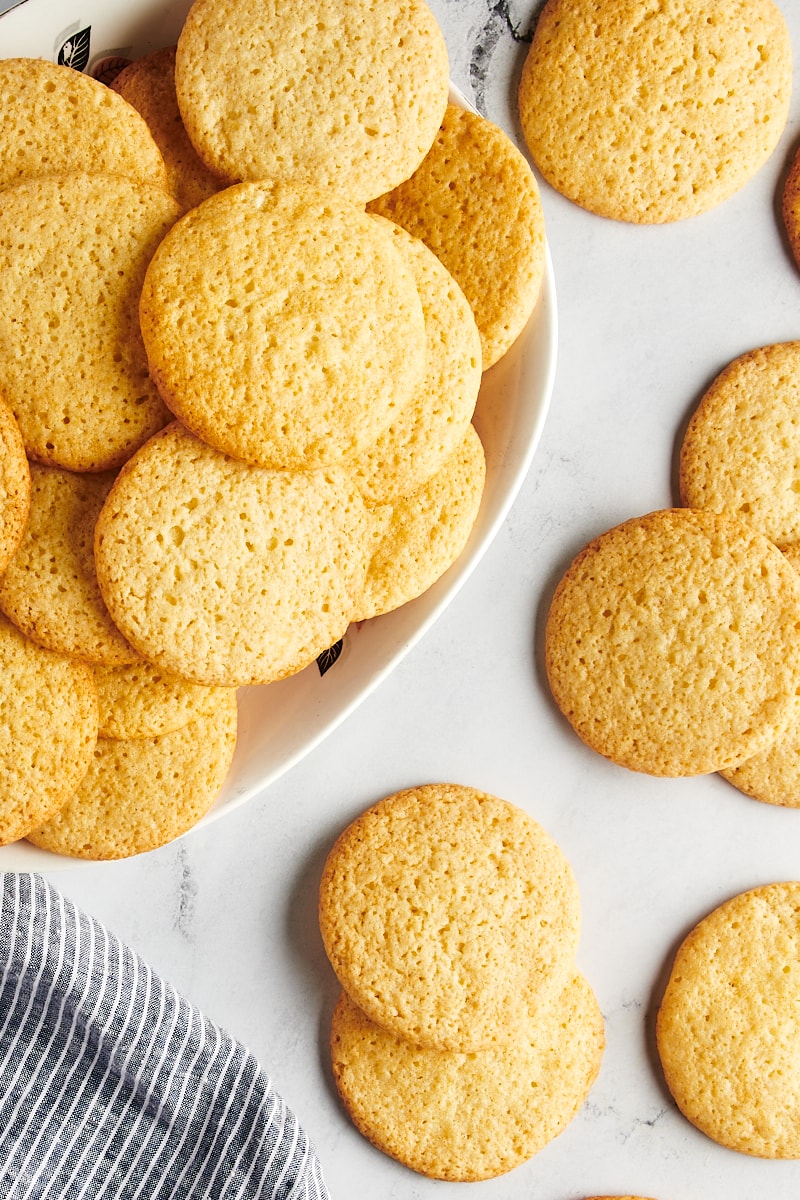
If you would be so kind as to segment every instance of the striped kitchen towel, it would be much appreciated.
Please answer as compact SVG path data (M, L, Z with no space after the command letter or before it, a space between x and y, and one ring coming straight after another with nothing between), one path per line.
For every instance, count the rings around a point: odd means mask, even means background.
M319 1162L301 1127L251 1053L206 1018L97 921L86 915L41 877L25 873L0 873L0 1196L4 1200L312 1200L328 1200Z

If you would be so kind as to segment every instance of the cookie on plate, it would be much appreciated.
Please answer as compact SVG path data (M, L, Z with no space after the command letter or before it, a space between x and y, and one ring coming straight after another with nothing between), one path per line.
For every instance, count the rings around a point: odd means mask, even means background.
M479 1181L502 1175L529 1159L562 1132L583 1104L598 1073L604 1045L603 1021L594 995L586 980L575 974L550 1010L530 1021L509 1045L469 1054L421 1048L374 1024L343 992L332 1017L331 1050L334 1079L344 1105L357 1128L382 1151L425 1176L452 1181Z
M28 833L28 839L38 847L66 856L96 860L120 859L153 850L177 838L196 824L213 805L229 769L235 748L237 725L236 692L230 691L210 716L200 717L176 730L152 739L98 739L89 770L72 798L46 823Z
M704 394L687 427L680 452L680 493L685 506L728 512L754 526L783 548L800 540L800 433L797 428L797 413L800 402L800 341L790 341L754 349L733 360L716 378Z
M786 23L774 0L667 0L645 9L633 0L549 0L540 15L521 77L518 100L522 129L536 167L556 190L586 209L607 217L639 223L660 223L690 217L721 203L746 183L773 153L787 120L792 78L792 52Z
M98 719L96 690L90 667L37 646L4 618L0 616L0 686L2 717L0 724L0 846L20 839L42 822L50 819L68 800L88 770L97 737Z
M100 471L117 467L170 418L149 375L138 323L139 295L146 267L158 243L178 216L177 204L165 192L116 176L76 174L32 178L0 191L0 390L19 422L28 457L73 471Z
M450 104L429 153L413 175L369 205L369 210L393 220L427 244L457 281L472 308L481 337L483 370L489 369L510 347L531 317L541 290L546 255L544 219L537 182L526 159L504 131L478 114Z
M679 948L657 1016L657 1044L667 1084L683 1115L714 1141L743 1153L771 1159L800 1159L800 882L790 881L755 888L729 899L698 924Z
M343 831L328 856L320 882L319 921L325 950L340 983L363 1012L387 1030L418 1045L467 1052L514 1040L528 1018L529 1006L545 1005L572 975L579 923L579 897L571 868L550 836L522 809L474 789L457 785L433 784L400 792L372 806Z
M0 398L0 574L4 571L15 553L24 532L30 505L30 471L20 430L12 411L4 401Z
M248 179L279 179L306 186L335 189L355 202L365 202L394 186L414 170L433 141L448 99L449 71L445 41L425 0L397 0L390 7L380 0L318 0L308 11L291 0L194 0L177 44L176 83L179 106L191 139L208 167L231 182Z
M735 518L707 510L671 509L634 518L601 535L579 553L559 583L552 600L546 626L545 653L548 678L556 703L587 745L622 766L656 775L675 776L707 773L733 767L769 746L787 727L797 712L800 677L800 577L770 540Z
M133 664L114 667L95 667L94 674L98 693L99 737L117 739L153 738L174 731L195 720L211 716L220 705L228 702L229 689L192 684L163 671L152 664L140 660Z
M141 326L150 368L167 405L188 428L218 450L255 465L292 468L311 467L351 459L386 429L422 379L425 367L425 323L416 283L389 231L347 200L318 192L297 191L265 182L229 187L183 217L158 248L147 271L140 306Z

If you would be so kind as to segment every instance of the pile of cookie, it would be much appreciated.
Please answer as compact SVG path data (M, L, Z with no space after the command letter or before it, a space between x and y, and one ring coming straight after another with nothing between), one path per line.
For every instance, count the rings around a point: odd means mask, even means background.
M574 963L579 929L579 896L571 868L554 842L525 811L501 799L462 785L432 784L399 792L370 807L344 830L329 853L320 882L319 918L324 947L342 990L331 1021L331 1054L335 1085L355 1125L375 1146L423 1175L454 1181L475 1181L503 1174L536 1154L565 1128L583 1103L598 1073L604 1044L603 1023L594 994Z
M327 0L310 16L291 6L267 18L262 4L238 0L196 0L178 42L128 66L111 86L42 60L0 59L0 444L0 574L6 727L0 845L24 837L66 854L111 858L152 848L181 833L211 806L233 757L236 688L272 682L301 670L342 637L350 623L382 615L425 591L460 555L478 513L485 480L485 454L472 420L483 372L516 340L536 304L544 272L544 224L536 184L525 158L497 127L448 103L448 60L443 38L424 0L384 5ZM480 246L490 244L503 280L496 286ZM110 709L137 708L142 722L123 721ZM65 719L31 718L54 709Z

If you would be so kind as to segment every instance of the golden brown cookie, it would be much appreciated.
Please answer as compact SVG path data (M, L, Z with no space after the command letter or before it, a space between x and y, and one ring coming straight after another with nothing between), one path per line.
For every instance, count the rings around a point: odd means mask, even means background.
M30 501L30 471L20 430L11 410L0 398L0 574L4 571L15 553L23 534L28 516Z
M333 1014L330 1049L335 1083L348 1113L361 1133L387 1154L425 1176L452 1181L477 1181L499 1176L532 1157L564 1130L585 1100L598 1073L604 1045L603 1021L593 992L582 976L574 975L548 1012L530 1021L511 1044L471 1054L420 1048L373 1023L343 992Z
M483 370L494 364L518 337L535 308L543 280L546 254L544 218L537 183L527 161L504 131L477 114L450 104L430 152L412 176L369 205L370 210L393 220L427 244L458 282L473 310L481 337Z
M782 196L781 211L783 222L793 256L797 265L800 266L800 147L795 152L784 185Z
M657 1025L658 1048L668 1086L684 1116L709 1137L736 1151L765 1158L800 1159L800 883L792 881L761 886L733 897L702 920L683 942L676 956L659 1011Z
M548 678L556 703L584 741L599 753L628 768L664 776L700 774L733 767L769 746L796 716L800 683L800 578L772 541L735 518L707 511L673 508L634 518L596 538L574 560L556 589L547 619L545 649Z
M195 720L212 716L220 706L229 703L229 689L196 685L176 677L147 662L139 661L133 664L116 667L96 667L94 671L98 694L99 716L99 737L120 739L151 738L174 731Z
M774 0L663 0L657 5L621 0L549 0L540 15L522 73L518 101L523 132L536 166L554 188L581 206L606 217L641 223L665 222L689 217L719 204L745 184L773 153L787 120L792 78L792 56L788 28Z
M468 1052L512 1041L527 1019L528 1006L546 1004L571 976L579 926L579 894L570 867L554 842L525 811L493 796L459 785L434 784L402 791L372 806L343 831L328 856L320 883L319 920L325 950L342 987L372 1020L398 1036L423 1046Z

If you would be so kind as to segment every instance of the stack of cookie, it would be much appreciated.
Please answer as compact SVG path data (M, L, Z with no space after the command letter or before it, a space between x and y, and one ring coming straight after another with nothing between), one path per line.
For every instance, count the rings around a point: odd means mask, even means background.
M598 1072L604 1042L602 1021L595 997L575 965L580 905L574 877L558 847L524 811L496 797L459 785L430 785L400 792L371 807L342 833L328 856L320 884L319 917L325 950L343 989L332 1020L331 1053L336 1086L355 1125L378 1148L420 1173L447 1180L480 1180L503 1174L532 1156L564 1129L583 1103Z

